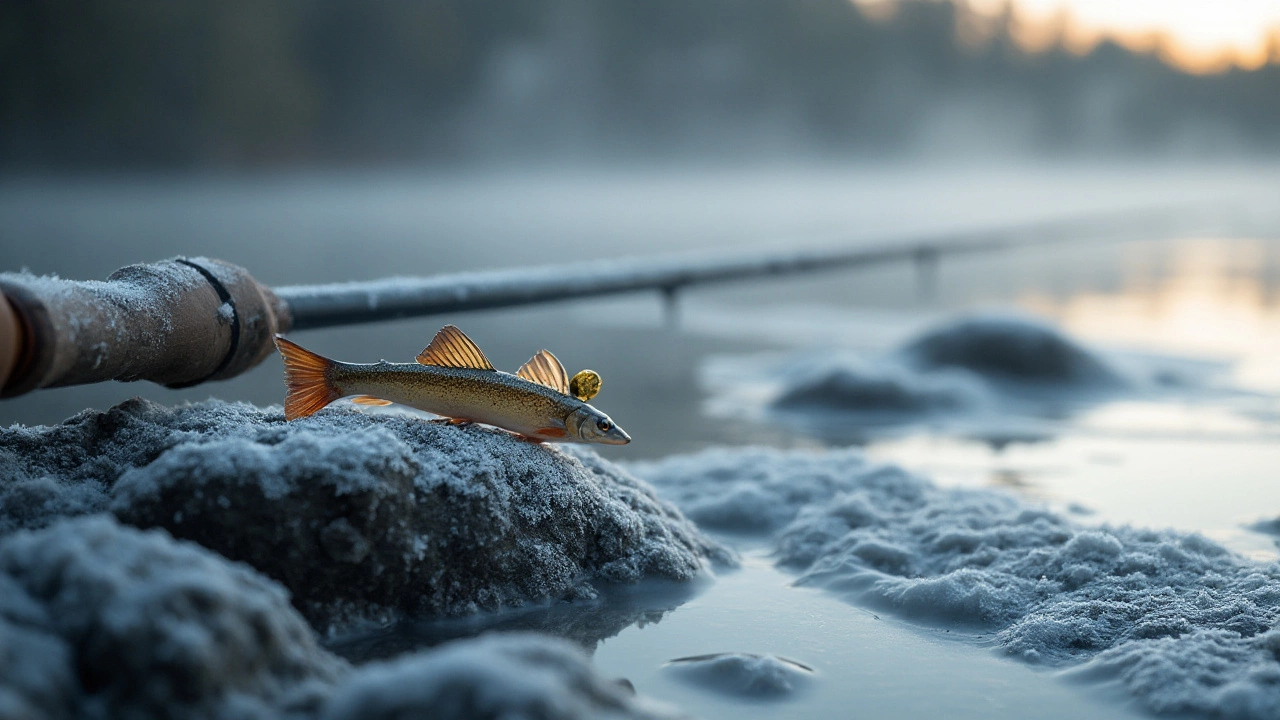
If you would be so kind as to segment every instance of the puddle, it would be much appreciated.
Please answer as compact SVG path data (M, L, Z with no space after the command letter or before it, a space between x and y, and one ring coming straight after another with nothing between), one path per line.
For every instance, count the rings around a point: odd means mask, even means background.
M1071 685L1052 672L1040 670L1000 657L982 645L985 637L913 626L849 605L819 590L791 586L791 577L776 569L762 550L747 552L741 569L720 575L715 585L657 623L626 629L599 644L594 664L603 674L627 678L640 692L677 705L703 718L735 718L931 717L992 720L1003 718L1144 718L1129 705ZM798 691L762 697L723 690L723 684L671 672L671 659L726 652L783 658L813 669L813 673L796 672L807 681ZM730 671L730 687L744 675Z

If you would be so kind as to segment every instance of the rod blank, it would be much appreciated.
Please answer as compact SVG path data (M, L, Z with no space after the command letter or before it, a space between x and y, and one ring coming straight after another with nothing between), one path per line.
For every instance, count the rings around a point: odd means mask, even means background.
M1152 213L1148 212L968 233L906 238L853 247L839 247L786 251L684 255L655 258L628 258L547 267L463 273L422 278L406 277L372 281L275 288L275 294L289 306L294 330L309 329L427 315L523 305L640 291L661 291L668 295L690 286L878 264L895 261L935 261L942 256L964 254L1059 241L1090 233L1119 230L1139 220L1150 228Z

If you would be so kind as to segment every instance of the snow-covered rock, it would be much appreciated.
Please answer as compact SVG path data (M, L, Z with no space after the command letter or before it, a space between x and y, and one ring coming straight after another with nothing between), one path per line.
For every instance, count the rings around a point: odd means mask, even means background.
M533 718L551 720L611 720L672 717L671 711L637 697L628 685L596 676L583 650L567 642L534 635L493 635L446 644L428 653L363 666L359 673L336 692L322 715L322 720L396 720L413 717L429 717L440 720L469 720L473 718Z
M314 632L290 604L285 589L242 564L230 562L192 543L175 541L161 530L141 531L101 516L59 522L43 530L18 532L0 541L0 717L39 720L94 718L293 719L532 717L561 720L672 717L672 712L635 696L620 683L595 675L583 651L564 641L532 635L497 635L454 643L387 663L355 668L321 648Z
M453 615L544 599L591 597L596 582L631 582L647 577L687 580L697 575L708 558L730 561L729 555L644 484L587 449L570 454L477 426L458 428L395 414L373 415L339 407L287 424L280 410L213 401L170 408L135 399L104 412L86 411L57 426L0 429L0 529L38 528L64 516L108 511L130 525L159 528L248 564L289 588L295 605L317 626L370 617Z
M692 685L732 696L752 698L782 698L801 690L812 680L813 669L793 660L772 655L761 655L750 653L719 653L679 658L671 661L664 667L676 676Z
M986 313L952 319L926 331L900 349L899 356L910 365L923 370L960 368L992 380L1050 384L1059 388L1112 387L1124 384L1121 376L1102 358L1050 325L1027 316L1003 313Z
M779 410L812 411L830 410L845 413L872 414L883 416L886 420L898 415L915 416L937 412L952 412L973 409L984 401L981 388L967 378L949 373L919 373L898 365L851 360L844 362L836 360L792 372L779 393L772 401L772 407Z
M32 711L29 717L69 718L222 717L270 717L287 708L304 708L323 699L323 690L348 672L346 664L323 650L305 621L289 605L287 593L246 566L231 563L189 543L176 543L161 531L144 532L122 527L108 517L93 517L59 523L40 531L16 533L0 542L0 583L4 583L3 654L7 659L23 655L15 665L22 672L0 674L1 696L15 697Z

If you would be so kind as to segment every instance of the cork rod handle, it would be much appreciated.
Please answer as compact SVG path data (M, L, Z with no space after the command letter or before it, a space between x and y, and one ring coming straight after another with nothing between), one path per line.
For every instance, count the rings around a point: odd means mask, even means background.
M260 363L272 350L272 335L290 329L289 307L237 265L207 258L177 258L161 262L128 266L113 273L106 281L76 281L25 274L0 273L0 397L13 397L35 389L116 380L123 381L148 380L175 388L232 377Z

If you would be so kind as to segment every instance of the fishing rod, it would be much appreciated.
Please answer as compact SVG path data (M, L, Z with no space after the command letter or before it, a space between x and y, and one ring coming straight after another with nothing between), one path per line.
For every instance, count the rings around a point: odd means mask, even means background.
M1168 220L1169 213L1148 211L965 233L946 233L872 243L802 249L631 258L542 267L318 285L268 287L256 281L246 269L218 259L184 257L121 268L104 281L78 281L20 273L0 273L0 397L13 397L38 389L99 382L149 380L175 389L233 377L253 368L271 354L276 333L473 310L507 307L641 291L659 291L671 306L680 290L697 285L907 261L930 273L941 257L1049 243L1139 228L1151 233L1153 221Z

